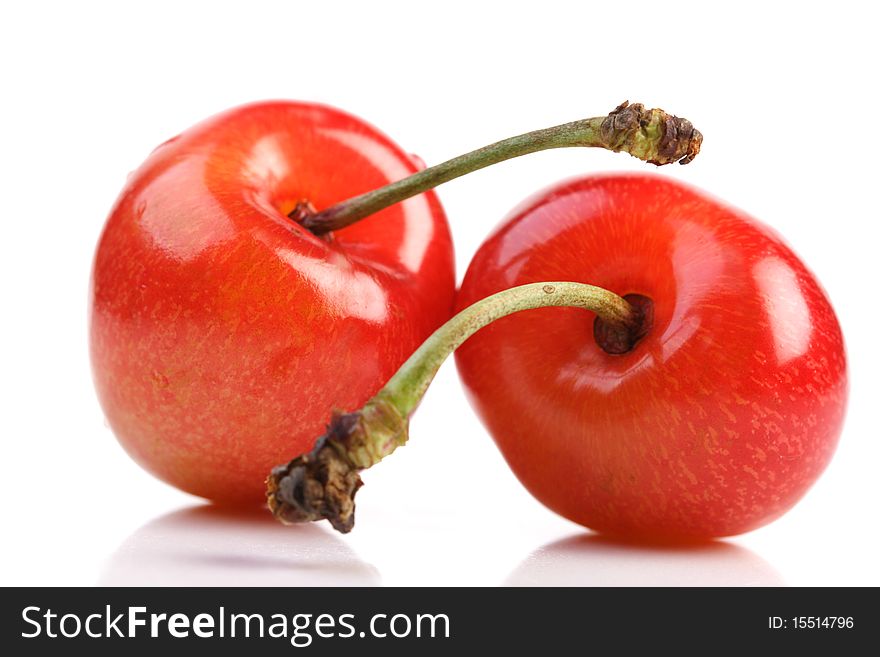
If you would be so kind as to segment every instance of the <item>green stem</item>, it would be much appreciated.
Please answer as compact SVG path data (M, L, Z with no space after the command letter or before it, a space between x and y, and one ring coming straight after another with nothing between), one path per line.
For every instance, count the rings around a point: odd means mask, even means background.
M525 310L554 306L570 306L592 311L608 322L625 325L634 321L633 309L625 299L605 289L589 285L569 282L551 282L530 284L512 288L483 299L463 310L433 333L409 358L375 396L392 404L402 417L409 417L417 407L441 365L451 353L476 332L499 318Z
M348 226L387 207L466 174L506 160L542 150L567 147L598 147L616 152L623 151L657 166L677 161L684 165L693 160L700 148L702 136L688 120L675 117L659 109L645 109L644 105L623 103L607 116L581 120L512 137L457 157L380 188L346 200L317 213L306 203L302 203L289 215L315 234L322 234Z
M371 467L407 441L409 418L417 407L442 363L455 349L476 332L499 318L524 310L556 306L570 306L592 311L607 325L631 336L633 342L644 334L643 317L638 309L616 294L595 286L570 282L543 282L514 287L481 300L462 311L434 332L399 369L382 389L359 410L352 413L334 415L324 436L318 439L312 451L274 469L267 481L269 505L276 517L287 523L327 519L340 531L348 532L354 524L354 496L361 484L359 471Z

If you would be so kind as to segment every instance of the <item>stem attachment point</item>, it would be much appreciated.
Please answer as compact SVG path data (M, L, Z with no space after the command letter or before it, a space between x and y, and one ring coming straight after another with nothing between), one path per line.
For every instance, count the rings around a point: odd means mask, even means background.
M631 305L633 315L628 322L611 321L600 315L595 318L593 326L594 338L600 348L607 353L615 355L629 353L636 345L650 330L653 324L653 303L650 298L637 294L629 294L622 297Z
M301 199L296 204L292 210L286 215L293 221L300 224L306 224L310 218L317 214L317 210L311 202L306 199Z

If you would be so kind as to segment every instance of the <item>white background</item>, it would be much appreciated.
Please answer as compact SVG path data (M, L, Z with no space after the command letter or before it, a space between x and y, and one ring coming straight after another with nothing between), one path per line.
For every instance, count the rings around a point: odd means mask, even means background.
M236 3L4 3L0 13L0 217L2 444L2 549L0 584L363 584L416 585L581 584L880 585L878 515L878 307L877 22L867 2L719 4L654 2L418 3L250 2ZM92 389L86 346L86 288L92 251L105 216L126 177L157 144L203 118L233 105L270 97L328 102L361 116L431 164L505 136L608 111L627 98L689 117L707 136L702 155L689 167L668 167L662 172L697 185L745 209L781 231L823 282L840 315L850 356L852 390L848 418L837 456L802 503L777 522L750 534L695 549L634 548L606 543L544 509L518 485L466 402L451 364L444 368L413 422L411 444L365 476L355 532L343 538L323 527L281 528L266 517L229 517L155 480L128 459L105 425ZM561 178L590 171L649 168L629 157L594 150L536 154L451 183L439 190L456 239L459 277L484 236L521 198ZM483 500L484 517L462 512L475 494Z

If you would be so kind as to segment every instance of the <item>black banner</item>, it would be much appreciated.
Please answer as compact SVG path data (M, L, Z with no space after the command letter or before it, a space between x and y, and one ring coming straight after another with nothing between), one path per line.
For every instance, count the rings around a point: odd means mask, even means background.
M448 654L452 649L486 647L523 652L563 648L588 651L601 641L627 653L637 648L701 651L765 648L853 649L875 643L878 632L878 609L872 589L503 589L351 589L347 588L259 589L36 589L4 589L2 607L3 646L16 648L14 655L37 649L40 655L75 647L94 655L113 655L137 647L162 650L163 655L192 654L193 650L210 650L212 654L285 654L300 652L321 655L362 647L388 654Z

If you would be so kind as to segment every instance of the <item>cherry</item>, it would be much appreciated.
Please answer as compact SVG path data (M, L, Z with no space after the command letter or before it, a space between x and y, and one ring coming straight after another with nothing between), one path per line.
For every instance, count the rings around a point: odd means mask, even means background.
M800 499L830 461L841 430L848 393L844 342L836 316L818 281L779 236L747 215L696 190L657 176L615 175L582 178L552 187L521 205L481 246L468 268L456 303L461 308L504 288L545 279L584 281L649 300L651 318L645 334L619 353L602 347L600 321L574 310L540 310L503 319L478 334L457 352L457 366L472 403L518 478L542 503L570 520L606 533L661 539L691 539L739 534L774 520Z
M396 205L325 240L285 216L304 200L320 208L418 171L406 153L371 126L341 111L308 103L274 102L245 106L211 118L158 147L128 181L109 216L95 255L90 312L90 344L95 383L103 409L115 434L132 457L158 477L190 493L228 503L259 502L263 497L265 470L291 450L307 448L328 411L325 399L343 405L359 405L451 311L454 292L453 250L446 218L433 192Z
M446 220L432 187L490 164L538 150L570 146L591 146L626 152L656 164L691 161L699 150L701 136L688 121L626 102L605 117L587 119L510 138L424 170L378 130L341 111L309 103L269 102L234 109L201 123L157 148L129 179L108 218L95 254L90 297L90 345L96 390L111 427L126 450L150 472L185 491L225 503L262 502L266 469L286 456L307 451L330 409L361 406L451 312L454 293L453 251Z

